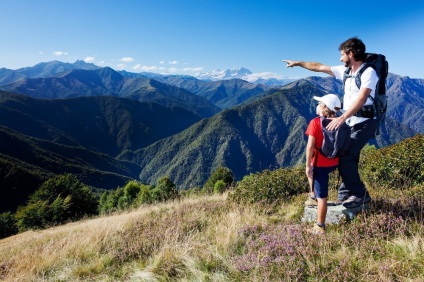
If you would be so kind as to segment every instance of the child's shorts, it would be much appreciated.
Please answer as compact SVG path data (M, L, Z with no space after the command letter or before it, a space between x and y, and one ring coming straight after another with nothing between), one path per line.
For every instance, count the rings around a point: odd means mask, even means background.
M328 188L329 174L337 168L337 166L334 166L330 167L314 167L313 170L314 188L315 194L317 198L327 198L328 196Z

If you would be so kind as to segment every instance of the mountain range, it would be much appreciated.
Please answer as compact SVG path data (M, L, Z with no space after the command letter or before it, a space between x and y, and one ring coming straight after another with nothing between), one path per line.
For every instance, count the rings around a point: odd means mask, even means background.
M17 207L44 180L52 175L67 172L76 174L83 182L95 188L114 189L131 179L137 179L154 185L159 177L168 176L181 189L197 186L202 186L211 173L219 166L226 166L232 170L237 180L248 174L266 169L299 164L304 160L305 138L304 134L308 121L314 117L314 104L311 96L329 93L341 93L341 83L333 78L311 77L277 87L251 83L240 79L217 81L203 81L190 76L164 76L148 77L144 74L117 72L109 68L100 68L80 62L86 69L78 69L76 65L57 62L37 64L35 69L27 68L11 72L0 69L0 113L0 188L7 196L1 198L0 206L9 211ZM374 144L380 147L395 143L405 138L424 132L423 117L424 89L423 80L389 74L387 82L389 107L386 119ZM24 76L17 80L10 79L18 76Z
M36 98L66 98L82 96L107 96L124 97L146 102L154 102L166 106L177 106L194 112L202 117L208 117L217 113L220 109L206 99L183 89L151 79L141 77L133 78L125 77L109 67L92 70L87 70L73 69L62 72L54 76L31 78L24 78L14 82L0 86L1 90L27 95Z

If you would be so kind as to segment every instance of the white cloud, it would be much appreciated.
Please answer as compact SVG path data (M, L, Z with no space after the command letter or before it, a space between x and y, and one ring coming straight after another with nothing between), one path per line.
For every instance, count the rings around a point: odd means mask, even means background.
M117 67L119 70L123 70L124 69L126 65L124 64L118 64Z
M179 70L176 68L169 68L168 72L169 71L171 73L175 73Z
M117 61L128 63L128 62L132 62L135 60L131 57L124 57L120 59Z
M178 64L178 61L174 60L175 61L169 61L168 63L172 65L174 65Z
M183 68L182 70L185 72L199 72L203 70L205 68L201 67L198 67L194 68Z
M83 60L87 63L91 63L95 61L95 57L87 57Z
M138 64L134 66L133 69L137 70L141 68L143 66L140 64Z
M162 60L161 62L160 60L160 64L164 64L166 62Z
M54 51L53 54L57 56L67 55L68 53L69 52L61 51Z
M132 68L135 70L137 70L149 72L155 71L159 69L157 66L143 66L140 64L138 64Z

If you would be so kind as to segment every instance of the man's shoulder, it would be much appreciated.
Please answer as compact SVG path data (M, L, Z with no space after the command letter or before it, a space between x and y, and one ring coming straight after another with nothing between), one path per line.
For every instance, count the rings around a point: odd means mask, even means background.
M331 70L337 79L342 79L345 71L346 71L347 67L346 67L343 65L339 65L335 66L331 66Z
M378 76L376 71L373 67L369 65L365 65L364 68L365 68L361 75L361 80L365 78L366 79L378 79Z

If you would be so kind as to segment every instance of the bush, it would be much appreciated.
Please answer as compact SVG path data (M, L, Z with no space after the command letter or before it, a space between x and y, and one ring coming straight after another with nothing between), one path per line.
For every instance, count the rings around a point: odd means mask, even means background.
M0 214L0 239L13 235L18 233L18 229L16 225L16 220L12 213L8 212L6 212Z
M169 177L163 177L158 180L158 182L156 188L156 189L160 191L155 191L155 200L160 199L160 201L164 201L177 198L178 196L178 191L176 188L175 184L171 181Z
M405 140L399 143L379 150L370 148L364 151L361 160L361 176L368 185L376 189L388 188L395 189L405 188L408 189L416 185L423 183L424 179L424 135L419 135Z
M235 190L229 195L229 199L237 203L253 203L264 202L270 204L277 204L286 200L291 196L297 195L308 191L308 182L303 167L297 167L293 168L284 168L273 171L266 170L261 173L258 173L246 176L237 185Z
M204 188L208 193L212 193L214 191L214 187L217 181L222 180L226 185L226 187L230 186L234 181L234 177L233 174L230 169L229 169L225 167L218 167L211 175L206 182L204 186Z
M140 187L140 190L137 196L137 202L139 205L144 204L149 204L153 203L153 200L152 191L154 188L153 186L147 185L142 184Z
M101 213L105 213L114 211L118 210L118 203L120 199L120 198L124 196L124 189L120 187L119 187L114 191L107 191L103 193L100 199L99 206L99 210Z
M97 214L97 201L95 195L88 187L84 185L74 176L67 174L57 176L49 179L42 184L30 197L27 205L23 207L18 208L16 215L17 225L20 231L35 228L44 228L48 226L63 223L67 221L80 219L84 216Z
M227 187L226 183L222 180L219 180L215 183L214 188L214 193L218 194L222 194L226 189Z
M135 202L139 193L141 188L141 184L136 181L129 181L125 186L123 189L123 194L118 200L118 208L121 210L125 209L133 205Z

